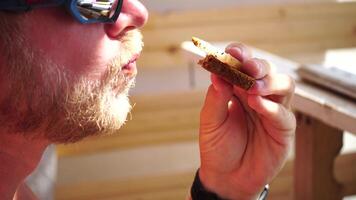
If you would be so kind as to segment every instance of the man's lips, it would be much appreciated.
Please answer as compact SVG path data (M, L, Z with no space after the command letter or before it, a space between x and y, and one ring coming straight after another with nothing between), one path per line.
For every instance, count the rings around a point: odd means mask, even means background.
M135 54L135 56L134 54L130 60L129 60L127 64L125 64L122 68L122 70L130 70L131 65L136 62L139 57L139 54Z
M128 77L134 77L137 73L137 71L136 62L140 55L141 54L135 54L128 62L128 63L123 66L122 69L123 73Z

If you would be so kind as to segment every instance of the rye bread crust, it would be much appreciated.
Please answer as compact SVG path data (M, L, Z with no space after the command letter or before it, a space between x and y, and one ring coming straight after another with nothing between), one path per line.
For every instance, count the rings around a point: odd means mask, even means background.
M210 72L216 74L220 76L232 84L242 88L246 90L250 89L254 84L255 83L255 79L243 73L227 64L224 63L219 60L212 55L208 55L197 63Z

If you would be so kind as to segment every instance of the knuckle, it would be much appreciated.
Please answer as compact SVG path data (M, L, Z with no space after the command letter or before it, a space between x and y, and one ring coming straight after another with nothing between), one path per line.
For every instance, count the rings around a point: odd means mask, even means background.
M294 90L295 84L294 85L294 80L291 76L284 74L279 74L274 78L276 82L277 83L279 83L277 84L281 86L279 88L285 91L290 91Z
M256 58L255 61L257 66L259 70L259 74L262 78L263 77L269 74L270 72L271 66L270 62L264 59L260 59Z

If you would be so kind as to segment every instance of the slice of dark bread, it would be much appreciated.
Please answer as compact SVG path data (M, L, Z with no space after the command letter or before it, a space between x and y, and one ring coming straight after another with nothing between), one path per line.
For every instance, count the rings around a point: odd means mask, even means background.
M250 89L254 84L255 83L255 79L243 73L227 64L222 62L219 60L213 55L208 55L197 63L210 72L216 74L220 76L227 81L232 84L242 88L246 90Z

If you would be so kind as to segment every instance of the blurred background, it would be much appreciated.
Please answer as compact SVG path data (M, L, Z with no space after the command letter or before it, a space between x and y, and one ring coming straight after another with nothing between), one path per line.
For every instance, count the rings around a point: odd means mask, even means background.
M339 62L355 63L356 57L356 20L356 1L327 0L195 0L142 0L150 12L150 18L147 25L142 30L146 47L139 62L139 73L136 86L131 93L132 102L135 106L125 127L116 135L89 139L78 144L57 146L57 176L55 190L55 200L107 200L111 199L130 200L182 200L187 195L195 173L199 165L199 153L197 144L199 113L204 97L204 93L208 83L200 84L196 78L196 72L189 64L181 49L182 42L190 40L191 36L196 36L212 42L221 42L238 41L302 64L325 64L325 62L340 63L334 59L327 60L327 54L348 50L349 54ZM294 152L292 152L289 161L277 179L271 183L271 195L269 199L292 199L293 165ZM355 135L345 133L342 153L354 152L356 148ZM350 65L349 69L355 69L356 65ZM208 72L201 75L208 77Z

